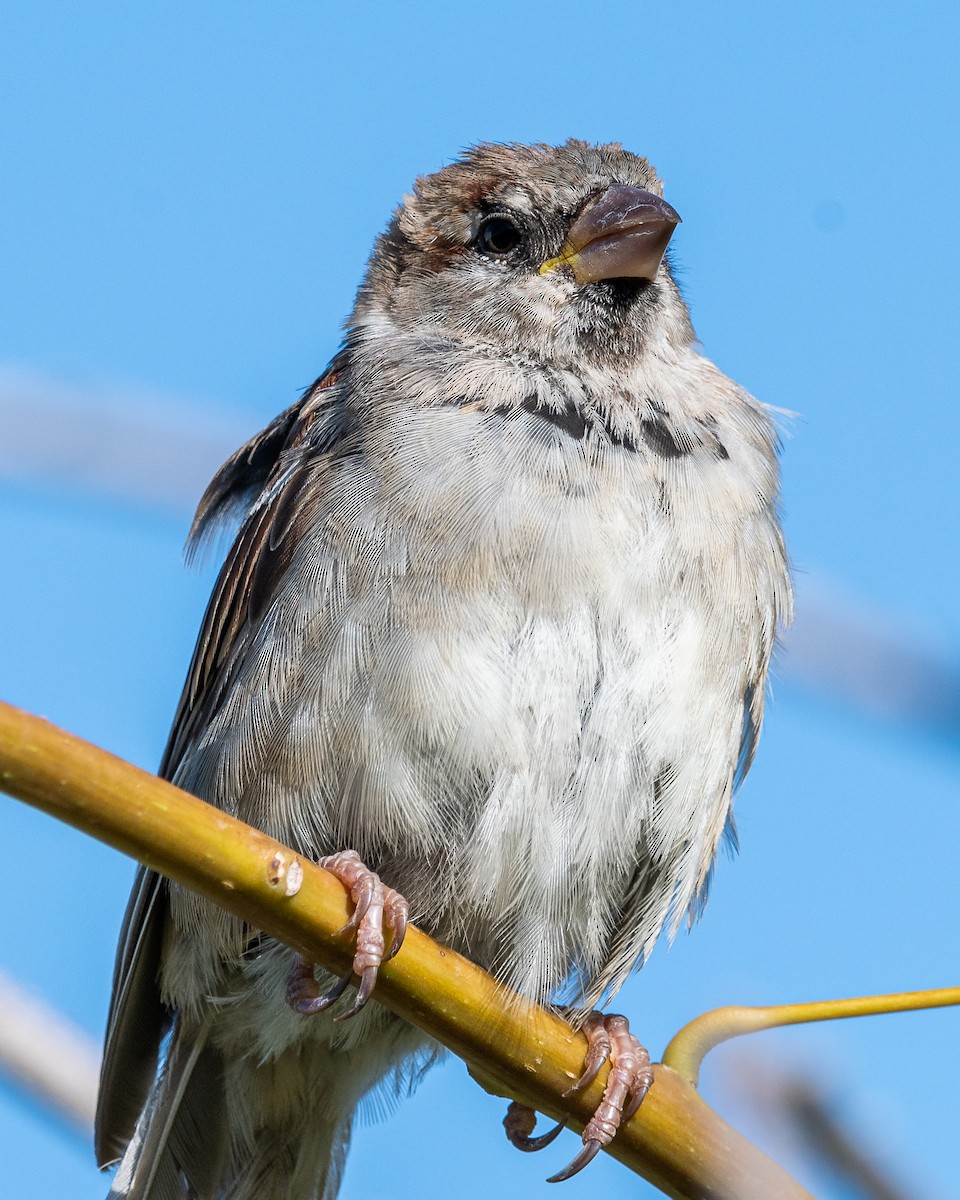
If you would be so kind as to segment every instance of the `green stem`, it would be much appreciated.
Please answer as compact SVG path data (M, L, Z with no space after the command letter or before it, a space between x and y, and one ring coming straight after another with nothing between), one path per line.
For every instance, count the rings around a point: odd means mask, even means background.
M950 1006L960 1004L960 988L942 988L932 990L762 1007L729 1006L710 1011L699 1016L678 1031L667 1046L662 1061L695 1087L698 1083L700 1066L705 1055L720 1043L738 1036L763 1030L795 1024Z

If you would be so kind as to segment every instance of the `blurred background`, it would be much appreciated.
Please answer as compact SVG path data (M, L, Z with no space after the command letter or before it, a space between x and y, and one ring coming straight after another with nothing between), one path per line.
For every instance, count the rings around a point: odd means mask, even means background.
M798 624L781 651L760 757L737 802L741 855L721 862L704 922L657 954L617 1001L656 1056L678 1026L706 1008L924 988L957 983L960 804L960 560L956 524L960 408L957 390L958 9L948 4L713 3L417 3L59 3L6 4L0 46L0 556L0 695L140 765L156 768L217 563L187 572L180 552L195 501L220 461L310 384L332 353L373 239L416 174L434 170L477 140L616 140L652 158L683 221L672 249L706 354L784 416L784 516L798 583ZM960 1013L943 1010L762 1034L710 1056L702 1079L705 1098L824 1198L960 1196L956 1140ZM0 795L6 869L0 873L0 970L95 1040L103 1033L115 942L134 864L79 834ZM549 1196L544 1179L575 1153L571 1133L538 1157L512 1152L498 1126L504 1110L451 1058L386 1123L357 1131L343 1197ZM73 1129L8 1074L0 1084L0 1191L9 1196L96 1198L107 1192L81 1124ZM562 1190L564 1198L650 1196L654 1191L605 1156ZM889 1192L844 1175L802 1113L802 1097L864 1156Z

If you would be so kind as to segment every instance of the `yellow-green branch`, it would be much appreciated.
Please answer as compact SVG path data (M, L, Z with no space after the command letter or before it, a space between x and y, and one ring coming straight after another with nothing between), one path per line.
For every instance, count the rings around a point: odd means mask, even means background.
M338 973L349 968L350 942L338 934L349 914L345 890L331 875L300 859L292 850L165 782L33 716L0 703L0 789L96 837L200 893ZM582 1128L599 1101L604 1076L578 1097L561 1098L581 1069L586 1041L555 1015L507 996L485 972L412 927L400 954L382 969L376 1000L421 1028L459 1055L490 1086L555 1118L569 1113L572 1126ZM677 1200L811 1200L807 1192L717 1116L680 1075L661 1064L648 1100L610 1146L615 1157ZM31 861L30 888L56 887L35 859Z
M761 1007L732 1006L716 1009L700 1015L685 1026L672 1038L663 1055L663 1062L694 1086L698 1084L700 1064L709 1051L726 1040L746 1034L788 1025L960 1005L960 987L929 990Z

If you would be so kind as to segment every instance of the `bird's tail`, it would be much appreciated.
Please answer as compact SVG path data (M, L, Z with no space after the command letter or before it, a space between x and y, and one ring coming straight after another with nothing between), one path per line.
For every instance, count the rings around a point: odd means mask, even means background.
M229 1141L224 1100L223 1073L220 1057L208 1044L207 1025L193 1031L177 1024L172 1034L167 1057L116 1172L108 1200L184 1200L195 1195L199 1200L213 1200L226 1157Z
M330 1112L316 1093L305 1095L301 1089L302 1073L282 1059L256 1067L249 1059L226 1068L219 1052L209 1042L207 1027L192 1029L178 1023L174 1028L165 1062L117 1171L107 1200L334 1200L345 1165L352 1116Z

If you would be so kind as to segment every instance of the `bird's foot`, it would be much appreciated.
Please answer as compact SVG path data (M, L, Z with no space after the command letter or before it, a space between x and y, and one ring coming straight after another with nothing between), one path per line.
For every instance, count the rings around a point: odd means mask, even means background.
M311 1015L324 1011L338 999L355 975L361 979L353 1005L338 1019L343 1020L356 1015L364 1006L375 988L379 968L399 951L405 935L409 911L408 902L401 894L383 884L378 875L367 868L355 851L346 850L319 860L318 865L334 874L349 891L355 906L352 916L340 932L356 930L356 947L352 969L330 989L322 995L314 975L314 963L300 955L296 956L287 981L286 1001L298 1014ZM390 948L385 950L384 929L392 934Z
M565 1120L558 1123L551 1129L545 1133L536 1137L532 1136L536 1123L536 1111L518 1102L514 1101L509 1106L503 1123L508 1139L515 1148L525 1152L539 1151L554 1141L567 1124Z
M560 1182L570 1178L586 1166L602 1148L610 1143L620 1127L635 1114L653 1082L653 1073L648 1052L630 1031L627 1019L620 1015L607 1015L594 1011L587 1018L582 1029L589 1042L582 1075L564 1095L568 1096L588 1086L596 1077L604 1063L609 1061L611 1068L601 1101L582 1134L583 1149L565 1169L550 1178L548 1182ZM515 1102L510 1105L504 1124L508 1138L516 1148L526 1151L538 1150L551 1143L565 1125L564 1121L539 1137L531 1136L537 1119L533 1110Z

